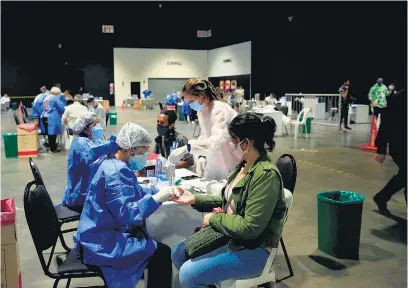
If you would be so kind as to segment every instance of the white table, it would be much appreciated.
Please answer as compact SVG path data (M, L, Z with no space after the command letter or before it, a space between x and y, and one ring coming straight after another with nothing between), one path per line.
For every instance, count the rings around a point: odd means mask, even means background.
M155 100L149 99L144 99L140 100L141 104L141 108L144 109L146 108L153 109L154 101Z
M173 202L165 202L159 209L146 220L146 227L148 232L152 237L155 240L167 245L171 248L176 244L190 236L196 227L200 226L202 222L203 214L195 210L189 205L183 205ZM179 288L180 286L178 275L178 271L173 264L173 273L172 288ZM186 169L176 169L176 180L182 177L196 174ZM184 181L180 184L194 184L197 180Z
M282 118L283 113L280 111L263 111L263 109L260 109L255 112L257 116L261 118L261 119L266 116L268 116L274 119L276 125L276 129L275 136L282 136L283 123Z
M369 118L369 107L368 105L356 104L351 104L349 110L349 114L350 116L348 120L350 125L350 121L352 120L356 123L354 124L363 124L370 123Z

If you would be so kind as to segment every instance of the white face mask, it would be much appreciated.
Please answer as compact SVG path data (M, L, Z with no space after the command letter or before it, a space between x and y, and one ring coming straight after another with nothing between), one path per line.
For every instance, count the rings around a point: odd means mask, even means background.
M232 142L230 142L230 146L233 151L232 150L232 155L233 155L239 159L241 160L248 151L248 150L243 151L241 147L241 144L247 139L244 139L244 140L237 144L237 145Z
M394 86L393 85L389 85L389 87L388 87L390 91L394 89Z

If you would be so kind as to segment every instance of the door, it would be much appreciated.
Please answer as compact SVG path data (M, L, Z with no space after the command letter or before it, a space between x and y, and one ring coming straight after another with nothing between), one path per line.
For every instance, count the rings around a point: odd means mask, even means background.
M131 95L138 95L140 99L141 90L140 86L140 82L131 82Z
M182 89L188 79L186 78L169 79L167 78L149 78L148 81L148 89L151 90L155 101L164 103L166 100L166 96L172 93L175 93L179 91L182 91Z

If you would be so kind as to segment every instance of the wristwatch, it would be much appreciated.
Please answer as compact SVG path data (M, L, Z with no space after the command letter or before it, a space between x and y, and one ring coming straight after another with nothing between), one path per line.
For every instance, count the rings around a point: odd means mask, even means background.
M190 154L191 148L191 144L187 144L187 149Z

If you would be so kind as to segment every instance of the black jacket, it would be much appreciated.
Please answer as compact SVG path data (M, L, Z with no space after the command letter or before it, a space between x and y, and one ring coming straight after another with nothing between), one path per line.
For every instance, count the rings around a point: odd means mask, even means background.
M382 112L380 125L376 140L377 153L382 155L386 154L387 144L389 145L389 154L393 157L405 157L407 150L407 108L405 90L401 90L388 96L387 97L387 106Z

